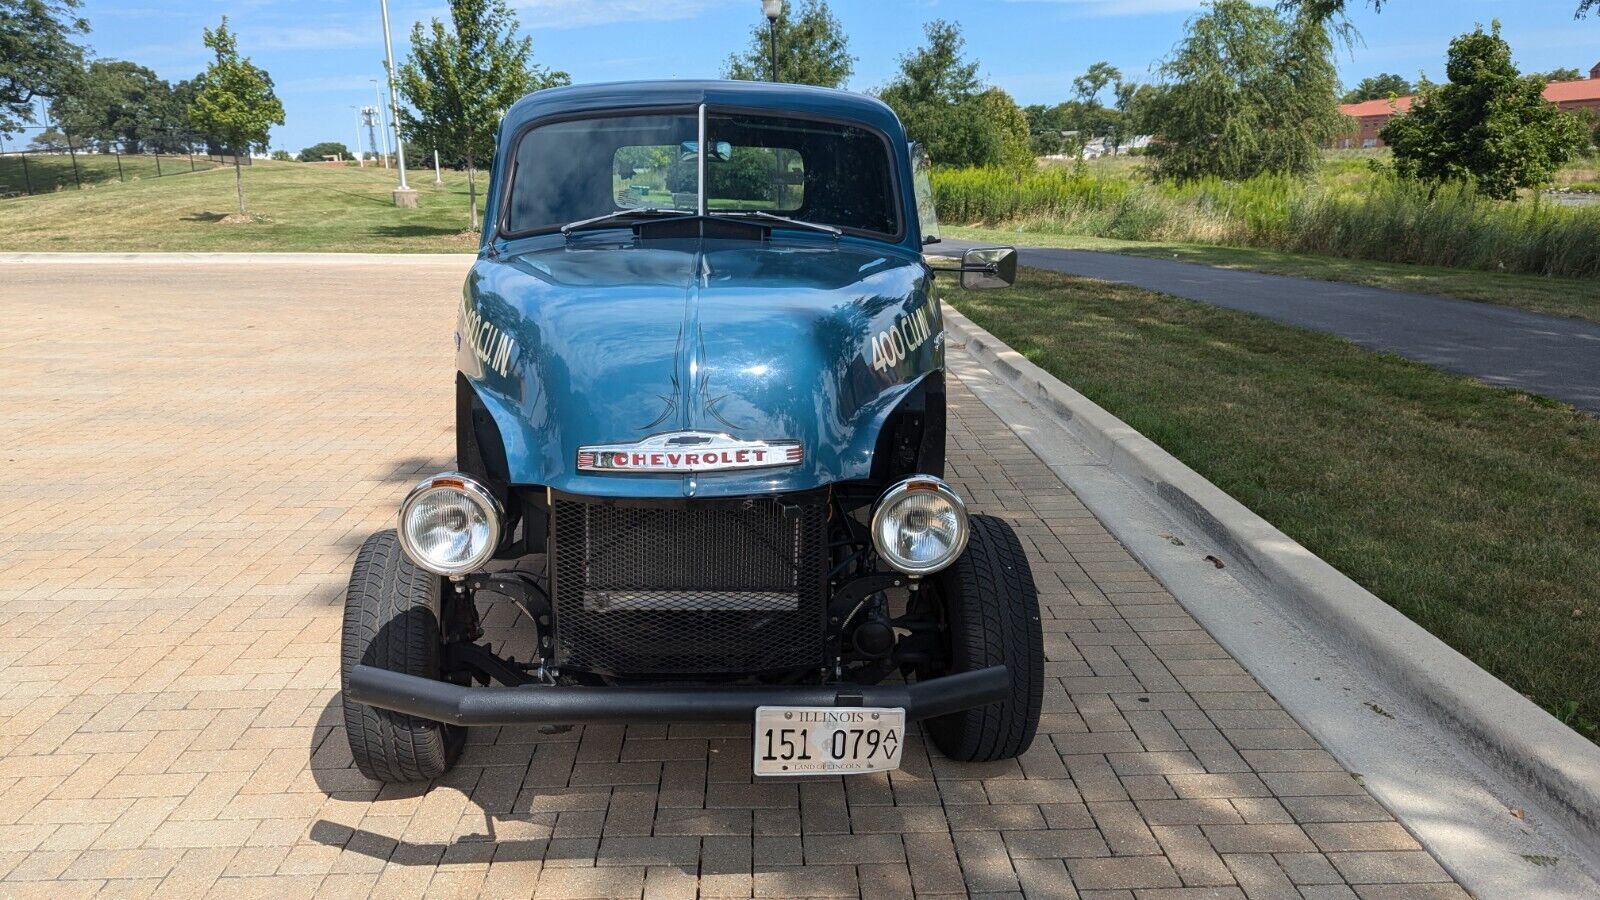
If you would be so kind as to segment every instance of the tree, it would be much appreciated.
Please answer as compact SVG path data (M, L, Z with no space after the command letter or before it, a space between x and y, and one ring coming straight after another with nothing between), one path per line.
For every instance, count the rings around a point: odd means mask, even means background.
M23 123L32 121L33 103L37 97L57 98L69 92L82 70L83 50L71 39L88 31L87 21L77 14L82 0L0 0L0 132L15 132Z
M341 142L331 142L325 141L307 147L298 154L299 161L306 162L322 162L325 157L333 156L341 160L354 159L354 154Z
M1034 159L1029 143L1029 130L1027 118L1011 96L1001 88L991 86L957 108L966 128L967 158L979 165L997 166L1016 171L1032 168Z
M1034 156L1049 156L1059 154L1064 150L1065 143L1062 132L1068 130L1064 109L1067 104L1052 106L1041 104L1034 104L1023 109L1029 131L1030 148Z
M1451 41L1446 69L1449 81L1417 96L1408 115L1392 118L1379 135L1392 149L1398 173L1428 181L1471 180L1483 195L1503 199L1514 199L1517 189L1549 183L1561 165L1589 144L1587 132L1579 118L1566 114L1543 98L1544 79L1520 76L1496 20L1488 34L1480 27Z
M1280 0L1282 7L1295 9L1309 14L1323 22L1344 18L1347 0ZM1573 18L1583 18L1591 11L1600 10L1600 0L1580 0ZM1368 0L1375 13L1381 11L1386 0Z
M1530 77L1542 78L1547 82L1561 82L1582 80L1585 76L1579 69L1571 67L1560 67L1544 73L1529 73Z
M80 144L91 142L99 144L102 151L111 152L119 143L127 153L142 153L144 141L159 143L163 135L182 130L188 119L183 110L174 108L172 86L144 66L121 60L95 60L79 77L76 89L52 100L51 116Z
M400 111L404 138L464 163L468 173L471 230L479 230L477 164L493 156L497 127L506 110L520 97L532 91L571 83L568 74L533 65L531 38L517 36L518 20L504 0L450 0L450 27L435 17L426 29L420 21L413 26L410 54L397 72L398 85L409 106Z
M977 75L979 63L964 59L965 42L958 25L937 19L924 25L927 45L900 57L900 74L878 93L880 98L897 112L911 139L924 145L935 162L949 166L999 166L1018 168L1032 164L1028 118L1007 93L997 88L983 89Z
M37 150L49 152L59 152L68 150L68 144L65 135L54 127L46 127L35 136L28 146L28 150Z
M1190 21L1185 38L1160 69L1168 84L1152 98L1150 117L1157 139L1150 149L1159 176L1182 181L1208 176L1242 179L1266 172L1308 175L1320 164L1322 146L1343 128L1345 121L1336 108L1337 81L1330 36L1321 22L1302 13L1287 21L1270 8L1254 6L1244 0L1216 0L1207 12Z
M1121 112L1104 106L1101 97L1107 88L1121 85L1121 71L1107 62L1101 61L1092 64L1086 72L1072 81L1074 99L1058 107L1062 112L1068 129L1079 133L1075 143L1080 156L1087 139L1103 135L1113 140L1122 126Z
M227 29L227 17L223 16L219 28L203 30L204 44L216 54L202 77L203 81L189 109L190 119L207 134L215 136L233 152L239 215L247 215L239 156L254 149L265 150L269 140L271 126L284 124L284 109L274 92L271 77L245 57L239 55L236 36Z
M777 41L777 81L842 89L853 73L856 59L848 53L848 37L826 0L806 0L798 13L791 16L791 4L786 3L776 23ZM724 71L725 77L736 80L764 81L769 79L771 54L768 24L764 18L751 29L750 45L743 53L730 55Z
M899 57L900 73L879 95L892 106L898 102L909 108L932 105L952 106L976 94L979 89L978 62L964 60L965 39L958 24L942 20L934 20L923 26L928 45Z
M193 143L197 140L204 142L206 153L221 152L220 142L197 124L188 113L199 93L204 74L173 84L169 100L171 112L169 116L173 124L172 129L150 140L158 150L165 152L186 152L193 149Z
M1092 64L1086 72L1073 80L1074 97L1087 107L1101 107L1100 96L1107 87L1121 83L1122 77L1120 70L1103 60Z
M1116 107L1122 117L1122 137L1148 135L1152 130L1150 111L1155 102L1160 90L1157 86L1145 83L1121 82L1116 86Z
M1364 78L1350 91L1343 95L1341 102L1351 104L1377 99L1405 96L1412 94L1413 86L1409 80L1397 74L1381 73L1381 74Z

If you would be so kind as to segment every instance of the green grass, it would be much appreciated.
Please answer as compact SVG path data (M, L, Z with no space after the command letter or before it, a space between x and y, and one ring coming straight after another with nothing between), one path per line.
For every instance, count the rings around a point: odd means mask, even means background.
M1022 175L995 169L936 170L933 183L941 220L954 225L1028 226L1054 233L1142 241L1163 241L1245 247L1387 262L1574 278L1600 278L1600 208L1538 201L1537 196L1517 202L1491 200L1458 183L1432 186L1373 169L1370 159L1330 157L1313 180L1266 175L1236 182L1208 179L1182 185L1151 181L1139 169L1090 166L1042 169Z
M1365 285L1484 302L1600 323L1600 278L1578 279L1363 260L1253 248L1174 242L1152 242L1066 235L1026 227L1009 229L946 227L942 231L950 238L980 242L1103 251L1154 258L1171 259L1220 267Z
M121 182L142 180L214 168L219 164L206 156L136 155L119 156L81 152L74 158L66 154L29 154L0 156L0 195L31 192L37 194L76 190L79 183L95 187Z
M948 298L982 326L1146 435L1259 514L1437 636L1592 739L1600 738L1600 491L1600 421L1548 400L1454 376L1317 333L1285 327L1254 316L1121 286L1027 269L1013 291L953 292Z
M366 252L476 252L476 236L461 236L469 223L466 175L446 171L444 189L432 188L432 171L411 171L412 184L419 192L419 208L410 210L394 209L390 195L396 181L393 169L325 168L297 164L259 161L243 170L248 209L261 220L243 225L219 221L236 210L233 168L120 183L113 181L88 188L0 201L0 251L313 251ZM480 199L487 179L479 174Z

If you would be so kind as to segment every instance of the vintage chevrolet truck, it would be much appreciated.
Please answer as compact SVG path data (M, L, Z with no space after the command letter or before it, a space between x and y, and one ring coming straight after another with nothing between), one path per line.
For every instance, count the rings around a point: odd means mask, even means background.
M434 780L457 761L467 726L703 721L750 722L755 776L870 773L899 767L910 721L946 757L960 761L1002 760L1025 751L1037 731L1045 669L1036 589L1020 539L1002 519L970 513L944 478L946 442L945 337L935 278L948 271L968 288L1007 287L1016 277L1014 249L975 250L939 269L923 253L938 238L926 162L888 106L859 94L790 85L671 81L564 87L528 95L505 114L495 155L480 253L466 280L456 334L456 469L427 478L403 500L396 529L374 534L359 551L348 589L342 639L343 717L356 767L382 783ZM534 650L521 660L485 645L479 600L513 603Z

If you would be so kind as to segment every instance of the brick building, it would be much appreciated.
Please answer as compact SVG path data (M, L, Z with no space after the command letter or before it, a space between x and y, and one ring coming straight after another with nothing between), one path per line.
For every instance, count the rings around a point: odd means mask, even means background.
M1414 97L1406 96L1393 99L1378 99L1339 106L1340 112L1354 120L1351 132L1335 141L1335 146L1342 149L1380 147L1384 145L1378 134L1391 117L1408 113ZM1591 69L1587 79L1549 83L1544 92L1545 98L1565 111L1589 109L1600 115L1600 62Z

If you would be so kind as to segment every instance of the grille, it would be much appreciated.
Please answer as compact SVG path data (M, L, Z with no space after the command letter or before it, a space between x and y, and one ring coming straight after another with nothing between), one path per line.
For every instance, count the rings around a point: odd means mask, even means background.
M558 496L552 504L551 546L557 663L563 667L615 675L749 674L820 666L824 663L826 531L824 504L782 504L770 499L742 501L696 501L675 505L647 505Z

